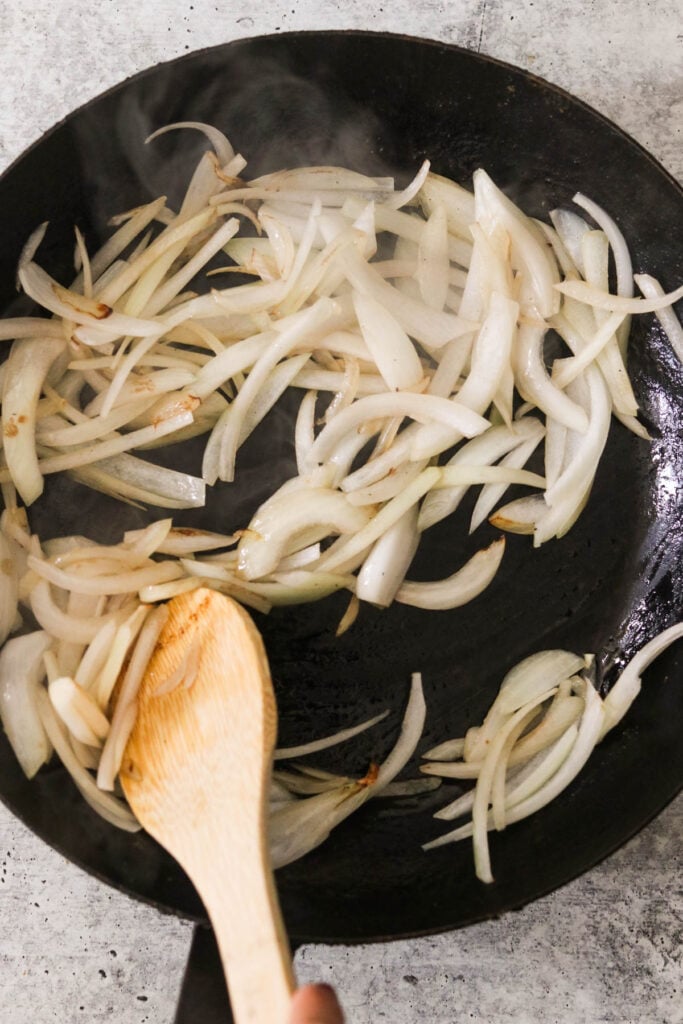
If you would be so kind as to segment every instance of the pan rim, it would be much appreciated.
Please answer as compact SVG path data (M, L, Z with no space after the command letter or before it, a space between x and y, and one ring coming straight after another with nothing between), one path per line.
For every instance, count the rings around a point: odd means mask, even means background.
M560 97L588 114L605 128L616 134L654 168L659 175L683 197L683 185L640 143L613 121L589 104L563 88L519 66L465 47L430 38L401 33L350 29L339 29L292 31L246 36L192 51L145 68L107 88L71 111L22 151L7 167L0 176L0 184L22 164L23 160L60 129L82 114L129 85L152 76L162 70L182 65L220 51L238 50L240 46L309 38L332 39L337 37L401 41L418 47L429 47L459 55L483 65L495 66L511 72L544 91ZM322 941L330 945L385 942L422 937L447 932L518 909L558 889L604 861L646 827L673 801L683 788L682 779L660 806L654 809L649 817L611 847L558 885L554 884L530 897L511 902L497 910L482 909L480 914L463 921L389 935L379 932L372 935L321 937L313 935L292 935L293 941L297 944ZM47 839L12 803L5 793L0 793L0 802L39 839L93 877L121 892L153 907L163 913L204 924L207 918L174 907L129 888L61 847L59 843Z

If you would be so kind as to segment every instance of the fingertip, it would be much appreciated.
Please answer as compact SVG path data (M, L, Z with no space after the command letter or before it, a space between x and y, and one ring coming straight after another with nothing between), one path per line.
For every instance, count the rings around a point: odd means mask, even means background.
M334 990L329 985L323 984L304 986L297 991L293 998L289 1024L344 1024L344 1018Z

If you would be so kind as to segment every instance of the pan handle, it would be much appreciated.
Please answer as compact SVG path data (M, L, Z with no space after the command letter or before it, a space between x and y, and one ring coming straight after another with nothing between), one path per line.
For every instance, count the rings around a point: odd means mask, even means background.
M193 939L182 983L174 1024L225 1024L231 1024L232 1019L224 973L213 931L209 926L197 925L194 930ZM297 947L292 945L292 957Z

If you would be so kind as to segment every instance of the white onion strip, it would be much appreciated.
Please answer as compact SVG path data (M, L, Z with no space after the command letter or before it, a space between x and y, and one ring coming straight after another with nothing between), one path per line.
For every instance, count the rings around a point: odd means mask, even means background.
M673 349L681 363L683 363L683 328L672 307L664 306L656 311L656 315L670 342ZM635 278L635 282L645 298L652 299L661 297L665 295L663 288L655 278L644 274L637 274Z
M114 575L103 574L95 577L84 577L75 572L67 572L46 560L30 555L28 559L28 566L41 577L59 587L79 593L98 595L103 594L108 596L133 593L144 586L170 581L183 575L182 570L177 564L169 561L153 564L148 567Z
M0 720L10 744L25 775L30 779L51 756L52 747L39 716L37 702L37 690L44 675L43 656L52 643L51 636L41 631L10 639L0 653Z
M613 295L595 288L583 281L568 281L554 285L556 289L563 294L586 304L596 309L627 314L635 314L655 312L673 305L683 297L683 285L671 292L646 298L631 298L623 296Z
M57 605L52 596L49 582L45 580L38 580L30 593L31 610L39 624L49 633L58 639L86 644L92 642L101 628L110 622L117 621L125 617L126 611L120 610L99 616L78 617L65 612Z
M365 423L388 417L407 416L421 423L436 422L443 424L466 436L471 437L484 431L489 424L481 416L454 401L430 395L403 392L399 393L367 396L358 400L350 407L342 411L321 431L310 451L307 465L311 468L326 461L332 454L337 444L345 435Z
M51 366L64 349L64 342L50 338L32 338L14 342L7 362L2 393L2 425L4 457L10 476L25 503L29 505L39 497L43 490L43 474L39 465L35 445L37 403L46 377Z
M600 738L617 725L638 695L641 688L641 677L646 668L673 643L683 635L683 622L670 627L651 640L633 657L603 701L605 713Z
M488 810L497 764L503 752L508 738L519 726L528 722L538 706L554 696L556 690L552 689L541 693L513 714L507 722L499 729L491 740L478 776L472 812L474 863L476 875L483 883L493 883L487 835L488 825Z
M111 728L104 745L97 775L97 785L100 790L111 791L120 768L124 751L135 721L137 693L144 674L168 615L167 605L160 605L151 612L144 623L122 681L111 722Z
M420 535L417 528L418 509L415 503L378 539L359 571L356 586L356 597L380 607L388 607L396 597L419 545Z
M576 193L573 198L573 202L591 215L600 228L606 235L614 255L617 280L617 294L628 297L633 296L633 274L631 258L624 236L613 219L606 212L603 208L582 193Z
M276 748L274 752L274 760L289 760L309 755L332 747L345 742L364 732L385 719L391 713L387 710L355 726L347 728L327 737L294 746Z
M441 472L438 468L432 467L425 470L400 493L383 506L373 518L342 543L335 551L331 549L320 558L318 567L327 571L345 571L350 564L354 564L357 557L362 556L366 549L375 542L434 486ZM361 507L355 507L358 512Z
M499 538L486 548L476 553L454 574L444 579L433 582L420 582L404 581L396 595L396 600L400 603L424 609L440 610L458 607L470 602L487 588L497 572L505 550L505 538Z
M533 472L507 465L483 466L464 464L457 464L441 468L441 478L434 486L437 490L442 487L456 487L490 483L512 485L520 485L545 488L546 484L546 478Z
M37 695L38 708L43 726L57 754L87 802L103 817L113 825L130 832L138 832L141 827L125 804L110 794L102 792L88 771L82 767L72 748L64 728L57 718L45 689L39 687Z

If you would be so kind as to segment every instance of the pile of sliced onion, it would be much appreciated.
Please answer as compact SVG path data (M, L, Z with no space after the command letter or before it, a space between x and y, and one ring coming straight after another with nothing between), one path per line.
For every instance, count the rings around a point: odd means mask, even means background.
M423 532L456 511L470 487L480 488L469 532L488 520L502 531L531 534L536 546L568 532L588 500L613 417L641 438L647 438L626 368L629 319L637 313L655 313L680 358L683 334L673 308L683 290L666 294L654 277L634 275L626 242L609 214L580 193L573 201L592 221L568 209L552 213L552 227L528 217L479 169L470 191L422 166L407 187L339 167L304 167L247 179L244 159L214 127L189 122L164 128L201 130L209 142L177 211L162 197L112 218L113 235L93 253L77 229L73 280L57 283L36 262L46 223L30 236L20 256L16 280L41 315L0 320L0 340L12 343L0 370L2 437L0 479L5 505L0 530L0 718L29 778L56 752L88 802L114 825L136 829L116 779L135 716L137 688L162 627L167 599L198 586L211 586L262 612L347 591L351 599L338 631L351 627L362 601L384 609L395 601L428 610L452 609L474 599L490 585L504 556L505 539L486 537L475 554L464 561L454 537L454 564L444 579L415 582L407 577ZM567 784L637 695L641 663L636 659L604 702L586 679L584 660L555 651L526 664L506 682L482 727L437 749L453 763L426 765L428 773L478 779L475 791L441 813L445 818L471 811L478 875L490 879L487 833L538 808ZM30 530L26 509L40 498L48 474L59 473L125 502L172 510L202 507L216 482L239 479L242 446L287 390L302 395L292 435L298 469L233 536L177 528L166 518L107 547L76 535L43 544ZM372 796L434 787L434 778L393 783L419 742L426 708L417 676L395 751L361 781L295 765L273 775L273 838L275 863L286 863L323 841L335 826ZM157 466L144 452L199 436L206 437L201 463L191 474ZM376 723L374 719L321 740L306 738L282 756L298 758L349 738ZM177 677L159 682L160 693L193 682L197 659L191 652ZM548 365L546 341L551 330L566 344L566 353ZM531 490L500 506L510 486ZM542 472L526 468L542 445ZM232 286L234 272L250 281Z
M536 546L569 530L588 499L613 414L638 435L647 437L625 367L629 317L655 310L676 351L681 352L681 328L671 307L680 291L666 295L653 277L635 277L644 297L636 298L629 250L615 220L581 193L573 200L582 213L554 211L551 226L531 219L512 203L481 168L474 175L472 192L422 166L408 187L398 192L393 181L338 167L304 167L247 179L244 159L216 127L185 121L159 130L201 130L209 142L177 212L162 198L113 218L114 234L94 253L78 231L73 281L57 283L36 263L45 223L30 237L19 259L18 283L50 319L29 317L0 321L0 337L13 343L1 373L3 450L0 480L13 483L26 506L40 497L46 475L64 471L82 484L129 501L171 509L202 506L213 483L240 478L240 447L288 389L303 393L294 436L299 472L247 522L236 555L207 570L201 554L183 565L188 574L212 573L239 600L256 607L318 599L340 588L382 608L395 600L433 609L452 608L471 600L490 584L504 549L485 541L471 563L458 564L457 548L450 576L423 586L405 579L423 531L455 510L469 487L482 487L471 529L489 517L502 530L533 534ZM145 450L203 434L208 438L195 475L160 468L144 457ZM570 353L548 367L545 341L552 328ZM530 474L525 465L542 443L545 471ZM499 507L509 486L530 488L532 493ZM610 263L614 266L618 294L609 295ZM232 287L234 270L253 280Z
M483 883L493 882L488 837L488 831L500 831L546 806L573 782L589 759L596 745L620 722L640 692L642 673L658 655L683 635L683 624L674 625L656 636L633 657L603 700L591 681L592 656L580 656L564 650L545 650L523 660L507 674L481 726L470 728L463 738L446 741L426 752L422 773L443 779L476 780L475 786L435 813L435 818L447 821L470 817L464 824L424 845L426 851L472 837L476 875Z
M123 753L135 721L138 690L167 615L166 598L201 584L223 588L223 580L212 576L203 581L183 568L191 555L232 546L238 538L196 530L173 529L170 518L128 533L118 545L99 545L75 535L41 545L37 536L29 533L24 509L13 504L11 491L7 489L8 506L0 522L0 545L13 566L14 607L8 611L13 626L18 606L42 628L8 639L0 653L0 719L23 771L31 779L55 752L88 803L110 823L130 831L140 827L125 803L118 779ZM298 764L299 759L345 742L382 722L388 711L328 736L274 751L276 762L293 761L291 768L273 773L271 839L276 867L305 854L327 837L332 829L368 799L391 790L391 784L415 752L422 735L426 711L420 676L415 674L398 741L381 766L373 766L362 781L337 777ZM197 650L191 650L171 678L158 680L155 692L160 695L194 683L198 666ZM408 785L416 793L432 787L433 780L412 779Z

